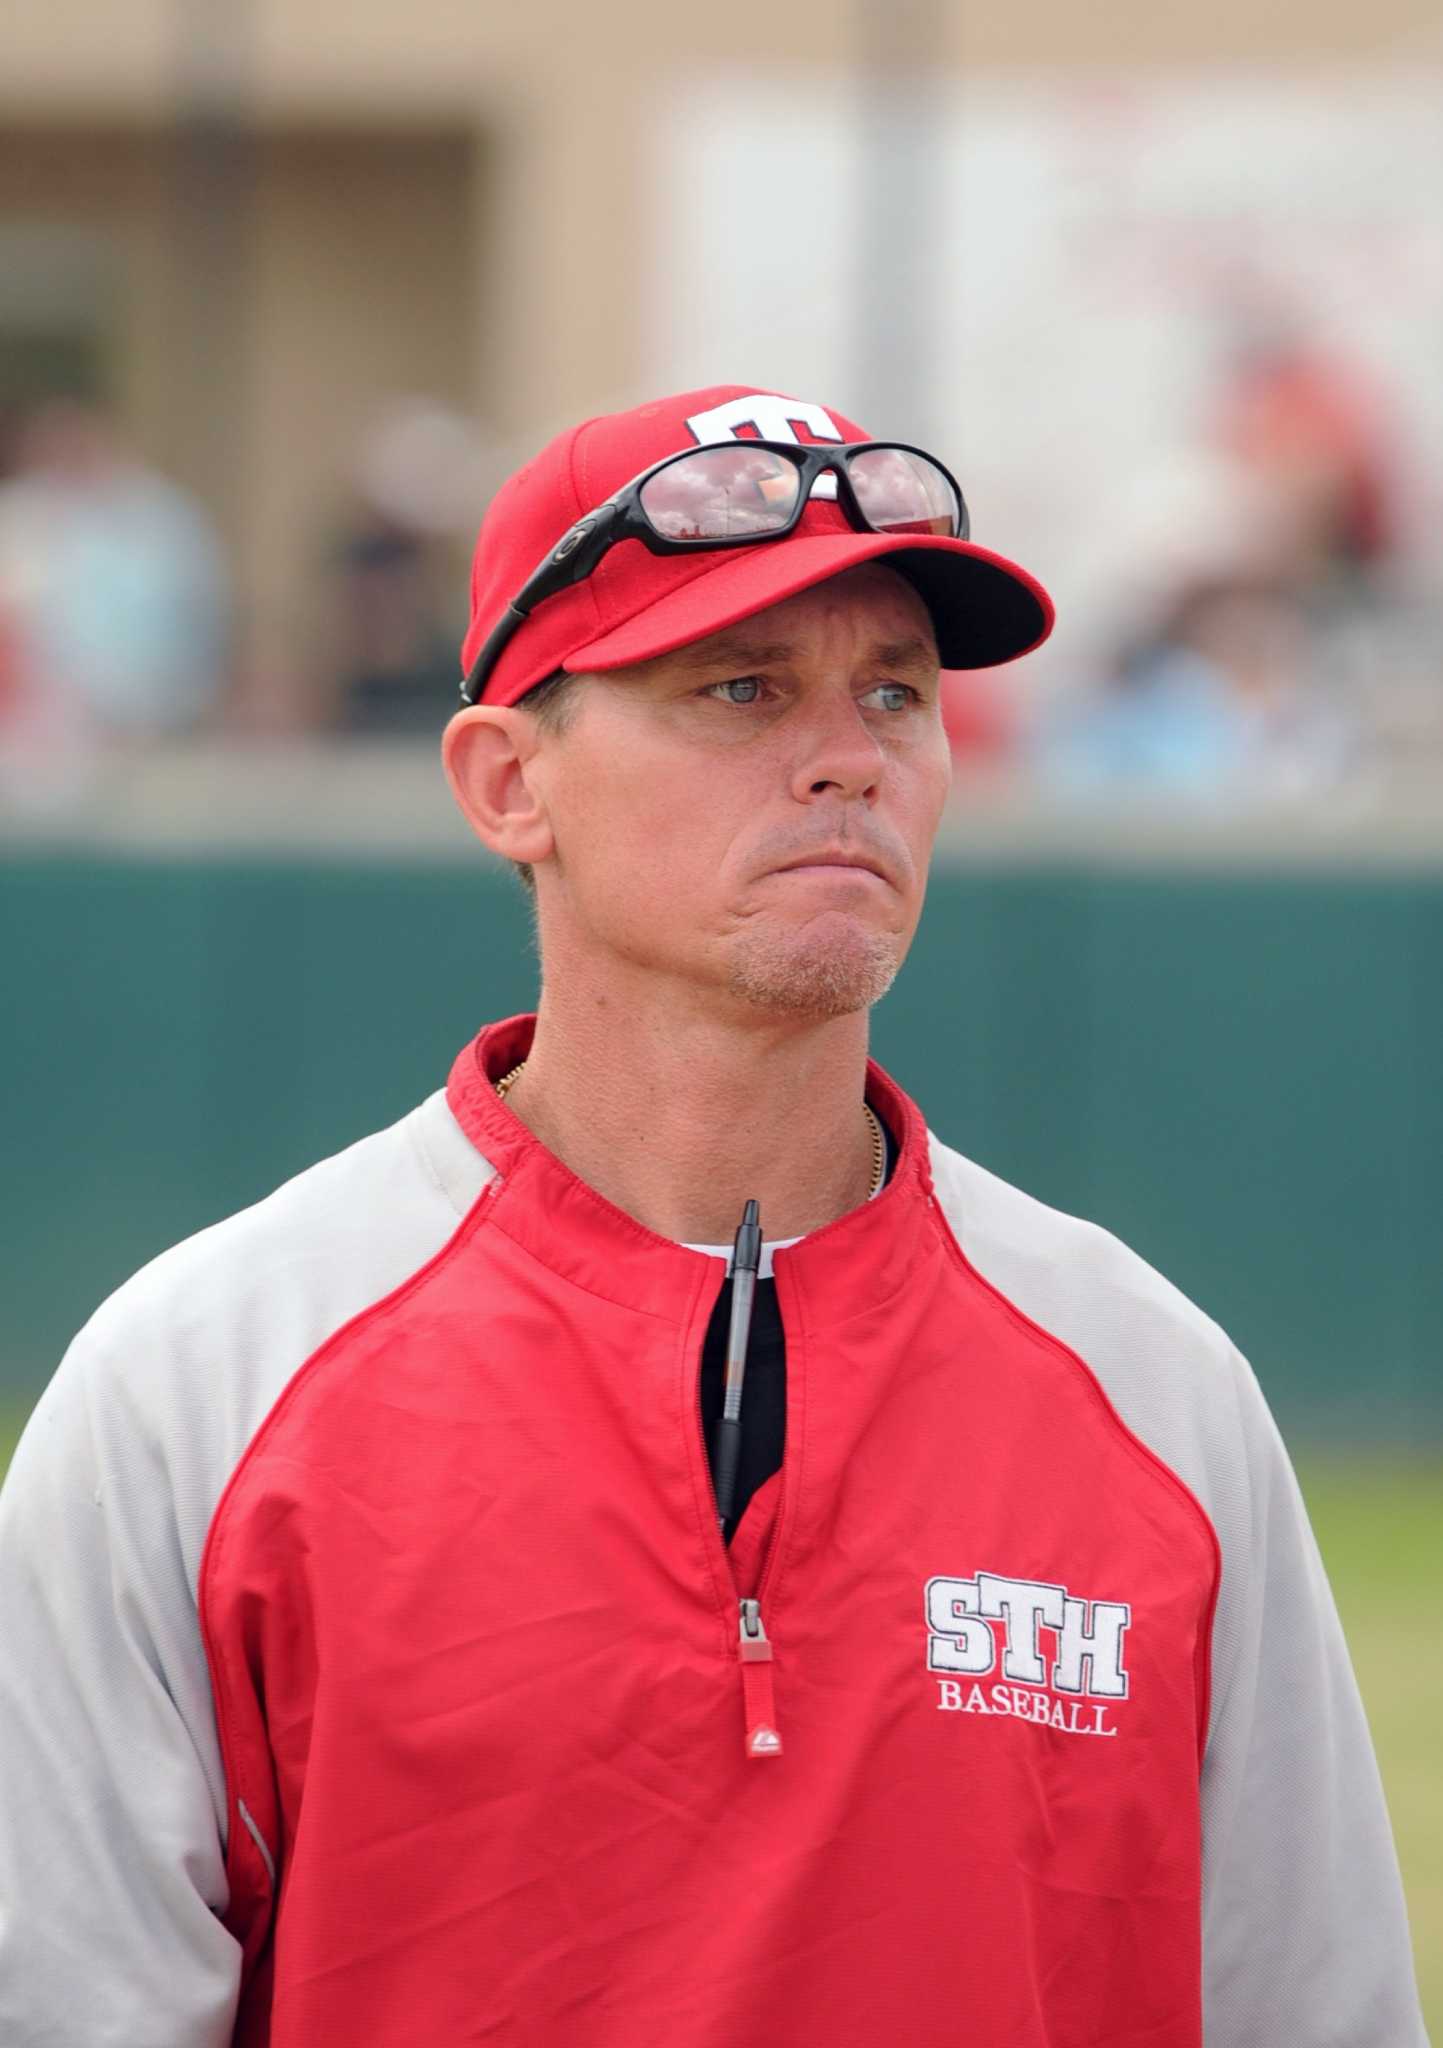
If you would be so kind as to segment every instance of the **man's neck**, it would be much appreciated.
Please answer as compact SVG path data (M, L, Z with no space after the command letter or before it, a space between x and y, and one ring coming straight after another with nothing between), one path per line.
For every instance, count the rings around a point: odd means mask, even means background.
M543 1144L598 1193L657 1233L683 1243L729 1243L748 1198L757 1198L765 1238L796 1237L821 1227L865 1200L871 1184L873 1149L862 1107L869 1020L865 1011L832 1019L748 1017L701 1004L632 1005L590 989L578 996L543 991L533 1047L507 1102Z

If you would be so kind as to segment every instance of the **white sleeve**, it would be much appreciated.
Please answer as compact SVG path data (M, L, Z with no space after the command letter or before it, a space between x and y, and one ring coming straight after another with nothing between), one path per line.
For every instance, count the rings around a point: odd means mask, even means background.
M98 1418L92 1376L108 1347L96 1332L105 1312L75 1341L24 1432L0 1499L0 2039L10 2048L217 2048L231 2040L241 1952L219 1918L227 1898L216 1798L215 1736L198 1622L178 1539L155 1508L169 1488L164 1456L106 1400Z
M444 1244L492 1171L457 1126L440 1089L407 1117L309 1169L256 1205L167 1250L107 1299L75 1341L25 1430L0 1499L0 2043L5 2048L219 2048L233 2039L242 1951L225 1926L227 1791L196 1597L204 1545L224 1485L287 1382L330 1332L405 1280ZM256 1832L238 1802L234 1818Z
M1206 2048L1428 2048L1414 1980L1406 1912L1379 1773L1341 1626L1295 1477L1273 1418L1247 1364L1233 1352L1234 1385L1246 1461L1247 1545L1224 1556L1210 1733L1202 1781L1204 1833L1204 1999Z

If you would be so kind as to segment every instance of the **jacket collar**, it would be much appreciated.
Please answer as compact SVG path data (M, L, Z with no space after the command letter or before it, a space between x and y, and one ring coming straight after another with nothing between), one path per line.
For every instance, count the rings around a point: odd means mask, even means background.
M721 1280L721 1262L658 1235L611 1203L571 1172L496 1095L493 1084L528 1054L537 1020L530 1012L487 1025L456 1057L446 1091L456 1120L500 1176L490 1207L494 1223L546 1266L605 1299L677 1322L689 1319L703 1290L713 1299ZM875 1061L867 1060L865 1096L891 1131L898 1152L891 1177L881 1193L775 1255L775 1271L785 1308L789 1297L833 1322L875 1307L904 1284L921 1245L931 1237L932 1194L926 1124L919 1109Z

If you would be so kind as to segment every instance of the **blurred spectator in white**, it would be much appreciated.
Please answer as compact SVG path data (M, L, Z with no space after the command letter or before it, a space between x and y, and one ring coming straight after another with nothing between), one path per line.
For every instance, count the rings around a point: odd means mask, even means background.
M102 412L74 400L55 400L36 410L19 434L14 472L0 487L0 646L4 647L0 723L12 755L53 746L93 748L113 739L150 737L186 730L204 721L217 707L225 681L227 578L219 542L203 510L187 492L143 465Z
M352 500L331 546L319 693L330 702L322 717L338 731L358 734L436 734L455 705L460 682L459 647L467 619L465 552L481 516L486 461L476 430L462 415L432 400L398 399L385 411L361 443L352 480Z

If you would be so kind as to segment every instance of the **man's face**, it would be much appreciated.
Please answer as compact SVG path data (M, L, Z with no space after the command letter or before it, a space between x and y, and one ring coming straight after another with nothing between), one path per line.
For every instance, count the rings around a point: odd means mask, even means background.
M570 722L542 735L526 778L546 803L556 851L537 871L543 947L560 920L568 958L591 953L648 968L708 999L781 1014L835 1016L867 1007L885 993L907 952L922 906L929 858L950 778L950 755L940 716L938 658L928 611L911 587L889 569L870 563L686 647L631 668L592 675L576 686Z

